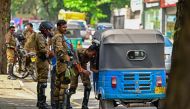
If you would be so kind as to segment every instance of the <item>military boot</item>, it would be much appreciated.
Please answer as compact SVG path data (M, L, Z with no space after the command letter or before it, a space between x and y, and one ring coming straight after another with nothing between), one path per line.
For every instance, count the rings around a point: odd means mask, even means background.
M84 96L82 104L82 109L90 109L88 107L88 103L90 94L91 88L89 88L85 86L84 91Z
M39 109L50 109L47 103L46 102L46 96L42 96L42 101L40 102Z
M7 68L8 77L7 78L11 80L16 80L16 78L13 74L13 63L8 63Z
M62 101L60 101L59 104L59 109L67 109L66 104Z
M54 100L53 104L52 105L52 109L59 109L59 101L58 100Z
M66 89L64 89L63 97L64 95L63 99L64 97L63 101L60 101L59 104L59 109L69 109L67 107L68 99L67 101L69 91Z
M73 109L70 102L70 97L71 99L72 94L74 94L76 90L75 88L71 88L66 92L67 96L67 109Z
M49 109L48 104L46 102L45 89L47 87L47 83L38 83L39 87L38 85L39 89L38 91L39 91L38 95L39 93L38 97L38 101L37 106L38 104L39 109Z

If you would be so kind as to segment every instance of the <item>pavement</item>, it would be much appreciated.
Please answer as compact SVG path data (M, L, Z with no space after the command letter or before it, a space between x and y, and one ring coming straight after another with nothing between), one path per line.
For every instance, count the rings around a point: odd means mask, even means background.
M22 80L16 79L18 80L7 80L7 75L0 75L0 109L37 109L36 106L36 101L37 95L36 97L37 92L36 88L37 84L36 82L32 82L34 81L30 78L29 78ZM76 92L71 98L71 103L74 109L81 109L82 102L83 96L83 86L81 82L80 81ZM89 102L89 109L99 109L99 103L97 99L96 101L94 94L93 89L92 89ZM139 107L139 105L136 107L130 107L128 108L124 106L120 106L114 109L157 109L154 107L145 107L143 106ZM50 84L48 81L48 86L46 90L47 102L50 106Z
M36 97L37 92L36 88L37 84L36 82L33 82L33 80L29 78L22 80L16 79L18 80L7 80L7 75L0 75L0 109L37 109L35 105L37 96ZM79 83L79 88L77 89L77 93L72 96L71 99L71 103L74 108L75 109L80 109L81 107L83 96L83 87L81 83ZM92 109L97 109L98 103L98 101L94 99L93 93L91 93L90 97L89 108ZM47 102L50 106L50 83L48 83L48 85L46 89Z
M34 96L35 95L27 92L28 91L22 90L24 89L23 87L24 85L22 81L20 80L9 80L7 79L7 75L0 75L0 109L38 109L35 107L36 97Z

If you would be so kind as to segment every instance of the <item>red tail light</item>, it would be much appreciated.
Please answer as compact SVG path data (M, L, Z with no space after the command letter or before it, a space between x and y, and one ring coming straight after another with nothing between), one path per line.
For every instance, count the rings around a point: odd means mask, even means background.
M112 76L111 85L112 83L112 88L116 88L117 80L115 76Z
M161 76L157 76L156 79L156 86L158 87L162 87L162 77Z

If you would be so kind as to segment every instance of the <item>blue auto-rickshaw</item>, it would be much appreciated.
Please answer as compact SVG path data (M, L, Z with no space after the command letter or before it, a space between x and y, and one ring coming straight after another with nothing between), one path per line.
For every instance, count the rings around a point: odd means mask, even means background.
M164 61L164 38L160 32L152 30L129 30L120 29L116 30L108 30L98 35L99 38L95 37L100 41L99 58L99 73L94 74L99 78L94 79L95 87L95 92L96 98L100 101L99 104L100 109L114 109L118 102L122 104L137 103L143 103L150 102L160 109L161 109L160 101L165 98L166 82L166 76L164 66L165 68Z

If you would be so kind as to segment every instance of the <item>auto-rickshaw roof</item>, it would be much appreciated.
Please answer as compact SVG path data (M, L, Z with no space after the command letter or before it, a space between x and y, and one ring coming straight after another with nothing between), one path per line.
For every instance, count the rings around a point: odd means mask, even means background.
M116 43L120 44L125 43L125 44L130 43L164 43L162 34L158 31L154 30L136 30L120 29L111 29L113 30L108 30L102 33L99 39L100 39L101 43L104 44L118 44Z

